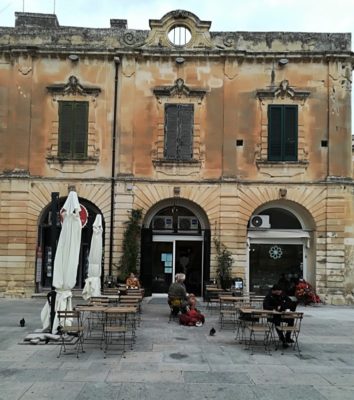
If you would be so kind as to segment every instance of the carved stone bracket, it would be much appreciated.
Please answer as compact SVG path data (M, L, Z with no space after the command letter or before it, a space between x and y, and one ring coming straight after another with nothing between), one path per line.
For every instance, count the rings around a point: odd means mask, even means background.
M65 95L69 94L76 95L92 95L97 97L101 91L101 89L97 87L84 86L80 84L78 79L73 75L69 77L67 84L55 84L47 86L47 89L50 93L55 94Z
M310 91L302 90L298 90L290 87L288 80L283 80L278 87L270 87L266 89L258 89L256 92L256 96L261 100L267 99L282 98L288 97L294 100L306 100L309 95L310 95Z
M178 78L173 86L154 87L153 92L158 99L161 97L182 97L182 96L199 98L201 102L206 93L206 89L191 89L184 84L184 80L182 78Z

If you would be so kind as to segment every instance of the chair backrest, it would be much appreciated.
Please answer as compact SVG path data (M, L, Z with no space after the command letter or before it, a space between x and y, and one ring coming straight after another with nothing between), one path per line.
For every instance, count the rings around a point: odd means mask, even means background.
M90 304L103 305L108 305L109 302L109 298L107 297L102 296L99 296L95 297L91 297L90 300Z
M291 312L286 312L282 313L282 319L285 323L288 320L292 320L294 321L293 326L296 329L300 330L301 323L303 318L303 312L297 312L289 311Z
M174 297L170 296L169 298L169 302L172 307L181 307L183 302L183 299L179 297Z
M59 326L65 327L70 326L72 326L74 322L77 326L81 325L81 316L80 311L76 310L68 311L69 310L66 310L62 311L57 311L57 315L59 322Z

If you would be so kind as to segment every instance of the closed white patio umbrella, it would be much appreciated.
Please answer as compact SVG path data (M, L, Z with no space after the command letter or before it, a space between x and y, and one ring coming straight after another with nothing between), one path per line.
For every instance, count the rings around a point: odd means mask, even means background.
M62 229L61 230L54 262L53 284L56 292L55 311L67 310L72 311L72 294L71 289L75 286L77 273L80 249L82 226L79 213L81 209L79 203L77 193L71 190L61 212L63 219ZM46 328L48 312L48 301L41 312L43 328ZM52 333L56 333L58 326L58 319L56 314L53 322Z
M88 259L89 263L88 272L88 276L85 282L85 286L82 293L83 298L86 300L94 296L101 296L101 278L102 248L102 234L103 230L102 223L102 217L99 213L95 219L93 226L93 232L91 242L90 250Z

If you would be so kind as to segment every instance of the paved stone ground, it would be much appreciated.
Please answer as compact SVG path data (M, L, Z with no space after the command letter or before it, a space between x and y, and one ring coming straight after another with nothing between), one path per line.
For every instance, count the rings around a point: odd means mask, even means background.
M183 399L284 400L354 400L354 308L327 306L301 308L305 313L300 341L302 352L301 358L291 349L282 354L279 350L267 356L261 349L252 355L234 340L234 333L230 330L219 330L217 323L217 313L206 312L207 321L203 327L183 327L174 322L168 323L168 307L164 304L148 304L148 298L144 300L141 326L137 332L137 342L133 351L129 351L124 358L112 355L105 359L98 345L86 345L84 354L78 359L70 353L57 359L58 345L21 345L24 336L40 326L40 312L45 299L12 300L0 298L0 400L40 400L44 399L107 400ZM24 316L27 326L21 328L18 321ZM209 330L213 325L217 331L215 336L209 336Z

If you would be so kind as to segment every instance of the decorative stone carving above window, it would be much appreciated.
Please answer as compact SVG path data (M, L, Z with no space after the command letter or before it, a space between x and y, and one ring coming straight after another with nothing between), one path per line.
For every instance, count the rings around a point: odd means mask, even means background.
M301 100L305 101L310 94L310 91L302 90L298 90L290 87L288 80L283 80L278 87L270 87L266 89L259 89L256 91L256 95L261 101L264 100L278 98L282 98L288 97L294 100Z
M211 21L202 21L193 13L183 10L175 10L166 14L159 20L149 20L151 30L147 39L144 47L152 47L187 48L209 48L213 47L209 30L211 25ZM169 33L176 28L180 28L185 29L188 36L187 40L185 41L174 43L169 37Z
M191 89L185 85L183 78L179 78L175 81L175 85L171 86L166 86L156 87L152 90L158 100L162 97L177 97L179 98L183 96L187 97L196 98L198 99L198 104L202 101L207 91L204 89Z
M67 84L54 84L47 86L47 90L52 94L67 95L65 94L78 95L91 95L97 97L101 91L101 89L97 87L84 86L80 84L78 78L73 75L69 77Z

